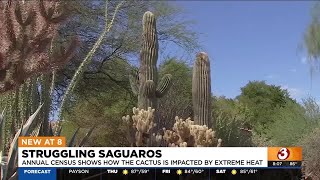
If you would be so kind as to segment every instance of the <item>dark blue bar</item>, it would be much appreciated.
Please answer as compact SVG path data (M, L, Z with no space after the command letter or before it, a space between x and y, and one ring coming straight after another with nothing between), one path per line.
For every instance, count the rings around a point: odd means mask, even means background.
M56 173L56 168L35 168L31 167L29 168L18 168L18 179L21 180L56 180L57 172Z

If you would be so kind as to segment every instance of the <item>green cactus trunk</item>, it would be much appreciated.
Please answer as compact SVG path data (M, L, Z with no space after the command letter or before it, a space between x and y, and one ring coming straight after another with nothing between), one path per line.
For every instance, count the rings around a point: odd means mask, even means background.
M146 109L149 107L156 108L157 99L155 95L155 88L158 78L157 69L156 65L158 57L158 43L156 29L156 22L153 13L146 13L143 17L143 43L140 58L141 58L139 72L141 73L139 74L140 84L138 98L138 107L141 108Z
M212 128L211 111L211 87L210 68L210 64L209 59L206 53L202 52L197 55L196 60L194 64L193 70L192 89L192 96L193 106L194 120L196 124L201 125L206 125L210 128Z
M132 89L135 94L138 95L138 108L147 110L149 107L153 108L157 108L157 98L161 98L166 92L168 90L171 83L171 76L172 75L168 74L164 76L158 86L157 58L158 60L158 42L156 26L156 20L154 14L148 11L144 14L143 19L143 42L142 49L140 55L140 63L139 72L130 78L131 84Z

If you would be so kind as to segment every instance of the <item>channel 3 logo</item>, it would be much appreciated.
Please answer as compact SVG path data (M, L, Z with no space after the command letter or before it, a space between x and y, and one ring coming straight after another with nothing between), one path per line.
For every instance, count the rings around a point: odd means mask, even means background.
M302 161L302 147L268 147L268 161Z
M287 148L282 148L278 151L277 156L277 158L280 160L285 160L289 158L290 154L290 150Z

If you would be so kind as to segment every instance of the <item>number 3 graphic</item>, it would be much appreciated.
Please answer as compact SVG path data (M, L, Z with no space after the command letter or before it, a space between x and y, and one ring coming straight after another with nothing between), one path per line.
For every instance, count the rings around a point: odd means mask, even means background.
M290 156L290 152L289 149L285 148L281 148L278 152L277 156L279 160L285 160Z

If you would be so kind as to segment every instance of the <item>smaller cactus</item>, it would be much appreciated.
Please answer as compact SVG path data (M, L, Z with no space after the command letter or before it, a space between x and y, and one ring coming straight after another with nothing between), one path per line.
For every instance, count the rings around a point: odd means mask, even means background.
M206 53L202 52L197 55L196 60L194 64L193 70L192 87L192 98L193 104L194 120L196 124L201 125L206 125L211 128L212 127L211 114L211 87L210 68L210 64L209 59Z
M215 146L220 147L221 145L222 140L220 139L216 140L215 133L213 130L204 125L195 125L193 120L192 122L190 118L189 118L185 120L177 118L176 116L176 121L174 125L173 130L168 130L164 129L164 133L163 138L167 144L168 146L175 147L206 147Z
M151 131L156 125L154 122L154 113L155 109L151 109L151 107L149 107L147 111L143 109L139 109L134 107L133 110L133 114L131 119L129 115L128 115L122 118L126 123L129 128L128 135L129 140L132 146L136 146L138 147L143 146L147 146L150 139L150 135Z
M152 130L156 125L154 122L154 114L155 110L150 108L146 111L142 109L133 108L133 115L131 119L129 115L122 118L126 124L129 128L128 133L128 138L132 145L133 146L147 146L151 144L159 146L162 145L173 147L204 147L215 146L220 147L222 140L220 139L217 140L215 136L215 132L211 129L204 125L195 125L193 121L189 118L186 120L180 119L176 117L176 121L171 131L163 128L163 135L154 133L150 136Z

